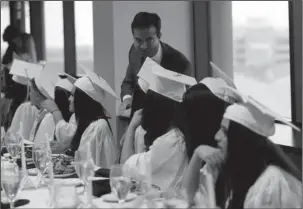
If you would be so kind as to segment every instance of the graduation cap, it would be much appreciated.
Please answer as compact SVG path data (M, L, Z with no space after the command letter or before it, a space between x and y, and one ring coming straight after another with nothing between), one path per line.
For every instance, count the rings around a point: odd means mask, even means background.
M46 74L46 71L42 71L39 76L38 76L34 78L34 83L35 81L36 86L40 92L41 93L48 99L54 99L54 95L55 83L52 79L50 79L48 74Z
M15 79L16 82L23 82L22 85L24 82L26 80L31 79L38 76L42 71L44 67L43 65L39 64L31 63L24 61L16 59L14 59L9 73L12 74Z
M223 117L230 120L234 121L246 127L256 133L263 136L268 137L274 135L275 131L275 120L279 121L289 126L298 131L301 129L299 128L287 120L277 113L276 113L250 96L247 96L238 92L239 96L241 96L243 100L243 103L234 104L228 107ZM238 90L233 90L236 92Z
M149 89L171 99L172 99L178 102L182 102L184 93L186 92L186 86L192 86L196 84L197 84L197 82L195 78L182 74L178 73L168 70L159 70L157 69L152 71L153 73L153 79L149 86Z
M226 74L218 67L212 62L210 60L210 64L212 68L212 76L216 78L220 78L224 80L229 86L235 88L236 90L236 86L232 79Z
M223 100L231 104L242 101L242 97L233 91L230 90L231 86L230 88L227 83L223 79L219 78L207 77L198 82L204 84L214 95Z
M83 91L93 99L98 102L102 104L104 100L105 96L105 92L106 92L113 96L117 99L119 99L116 94L115 92L110 86L105 79L98 75L94 72L80 65L86 74L86 75L78 79L74 84L77 87Z
M77 79L70 75L66 73L60 73L59 76L62 79L58 79L60 80L55 84L55 86L60 87L70 92L72 91L74 84Z
M139 85L142 90L146 93L148 90L150 83L152 83L154 78L153 73L153 71L156 71L167 70L161 66L150 58L148 57L147 57L140 70L137 75L139 77L138 82Z

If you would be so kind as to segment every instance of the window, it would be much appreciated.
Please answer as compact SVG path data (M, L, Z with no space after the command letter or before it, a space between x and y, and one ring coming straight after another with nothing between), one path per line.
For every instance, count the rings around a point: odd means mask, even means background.
M7 42L4 42L2 36L5 29L10 23L10 18L9 5L9 1L1 1L1 56L2 58L8 46Z
M236 85L241 92L251 95L265 105L286 118L291 120L291 91L289 42L289 26L288 1L232 1L233 30L233 44L234 51L233 55L234 73L234 80Z
M45 33L46 57L47 67L52 70L51 76L57 76L58 73L64 72L64 42L63 19L63 8L62 1L44 1L45 26Z
M25 32L29 34L31 33L30 20L30 10L29 1L24 1L24 5L25 19Z
M93 70L94 66L93 49L93 14L92 1L74 1L75 5L75 30L76 54L76 58L77 62ZM82 74L84 73L82 69L77 65L76 64L77 68L76 74Z

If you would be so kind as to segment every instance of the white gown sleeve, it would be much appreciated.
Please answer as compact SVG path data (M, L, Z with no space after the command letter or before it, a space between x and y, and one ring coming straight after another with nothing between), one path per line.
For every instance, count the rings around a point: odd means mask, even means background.
M207 164L200 169L200 172L199 187L198 189L195 196L194 201L196 205L197 208L209 208L210 206L209 199L210 201L209 195L210 195L208 190L207 188L207 184L206 182L207 180L204 174L202 173L207 173L211 175L212 175L212 179L215 180L211 183L213 183L213 187L215 188L215 183L217 179L219 173L219 169L215 167L211 167Z
M94 162L96 166L103 168L109 168L118 161L119 155L119 150L115 140L109 127L107 123L104 119L100 119L100 120L94 122L89 125L82 135L79 147L78 149L80 150L84 148L86 143L90 143L91 151Z
M136 129L135 134L135 145L134 143L135 151L136 155L137 153L141 153L145 151L145 148L144 137L146 133L146 131L140 126Z
M165 190L170 187L175 187L180 181L186 168L188 161L184 142L184 138L177 134L175 130L171 130L171 131L156 139L148 152L136 154L132 156L125 162L131 169L136 170L138 174L142 175L146 175L147 169L147 165L151 165L151 169L152 181L153 184L159 186L161 190Z
M57 141L66 142L71 142L72 139L76 131L77 127L76 121L75 119L75 115L73 114L70 119L69 123L63 120L59 121L56 125L55 132L56 139Z
M37 131L35 137L35 142L49 141L50 142L53 138L54 134L55 124L52 114L48 113L47 113L44 118L43 118ZM48 138L49 137L51 138Z
M23 126L22 133L23 138L29 140L31 129L32 131L33 125L38 115L39 111L36 107L30 104L30 102L26 102L26 103L21 104L17 109L14 116L9 130L13 133L15 133L19 132L20 128L20 124L21 122Z
M244 204L244 208L302 208L302 183L286 172L278 168L273 166L269 166L263 174L259 178L256 182L249 190L246 197Z

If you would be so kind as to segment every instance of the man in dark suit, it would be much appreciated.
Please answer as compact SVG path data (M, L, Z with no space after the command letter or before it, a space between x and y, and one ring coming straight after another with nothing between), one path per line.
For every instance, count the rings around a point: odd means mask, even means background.
M135 16L132 22L131 27L134 40L129 52L129 64L127 68L126 75L121 86L121 97L122 103L120 111L124 111L125 109L132 108L131 113L131 118L135 111L143 107L145 99L145 94L138 85L138 77L137 75L146 58L149 57L166 69L191 76L191 65L187 58L180 52L167 44L160 41L161 35L161 19L157 14L145 12L138 12Z

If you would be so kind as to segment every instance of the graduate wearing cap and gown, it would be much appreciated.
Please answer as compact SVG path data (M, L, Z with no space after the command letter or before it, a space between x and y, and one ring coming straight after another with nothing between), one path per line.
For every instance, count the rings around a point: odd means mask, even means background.
M209 184L205 178L200 178L200 187L195 199L197 207L209 206L208 201L215 201L215 205L226 208L301 208L302 200L302 186L301 173L291 161L278 146L272 143L268 138L275 133L275 119L298 130L298 128L281 117L252 98L239 93L237 94L243 98L242 103L237 103L228 107L223 117L221 128L216 135L220 151L209 152L208 155L202 155L203 147L199 147L197 153L207 164L202 168L203 172L213 177L213 185ZM220 186L222 190L214 189ZM225 162L220 166L217 164ZM195 177L190 180L195 181ZM211 199L208 194L211 194Z
M69 101L70 99L71 93L74 86L73 86L75 82L77 79L73 77L68 74L64 73L65 74L59 74L60 79L56 84L55 93L56 95L56 90L58 90L58 97L60 92L60 98L55 97L55 102L54 100L47 100L42 103L43 108L47 109L50 113L53 113L53 116L56 127L55 130L55 138L59 141L71 140L75 133L77 126L73 106L69 103L68 107L66 103L66 98L67 96ZM57 104L58 103L60 102L62 107L60 109ZM63 92L66 95L62 95ZM59 100L64 100L64 103L63 101L59 101ZM61 99L60 99L61 97L65 97ZM57 110L59 110L59 115ZM69 115L72 114L71 116Z
M72 114L68 122L63 119L64 118L59 116L59 119L55 119L56 126L55 131L55 136L59 141L66 140L68 141L69 140L71 141L75 133L77 128L77 124L75 116L74 109L73 105L69 104L69 111L74 114ZM68 74L65 74L67 80L62 82L61 87L67 89L68 89L68 91L72 92L73 86L75 82L77 79L73 77ZM52 116L56 117L56 115L54 115Z
M47 99L41 103L42 108L48 110L49 112L44 118L41 123L38 132L37 132L37 137L42 137L38 135L38 133L47 133L48 135L43 137L44 138L50 142L50 146L53 154L62 154L69 146L76 129L76 125L74 117L71 117L71 113L69 109L69 100L75 79L70 79L69 77L65 78L60 78L55 85L55 93L54 100ZM56 109L49 111L46 104L46 103L52 100L55 104ZM60 130L55 130L57 125L60 121L64 121L66 125L60 126ZM58 123L58 118L56 118L55 112L60 112L60 120ZM56 133L60 133L58 135L56 138ZM62 130L63 126L64 130ZM61 132L65 131L65 133Z
M142 153L134 154L134 144L136 143L131 135L135 134L130 132L134 129L136 123L138 126L138 117L141 111L135 113L133 118L127 131L122 153L122 158L129 167L135 171L134 178L140 178L140 176L149 176L151 179L151 183L159 187L164 191L170 188L174 188L178 186L183 175L183 173L187 165L188 161L183 133L176 127L177 123L167 130L167 132L156 138L148 148L149 150ZM146 79L149 90L164 97L168 100L170 100L178 104L182 101L182 97L186 89L186 85L190 86L197 83L194 78L167 70L164 70L160 67L153 68L152 73L147 73ZM151 117L144 114L146 107L143 108L143 119L142 123L144 123L144 117ZM173 115L177 114L177 109L171 109ZM174 116L172 116L171 123L174 123Z
M32 105L30 101L26 101L19 106L16 111L13 117L11 125L9 128L9 132L18 133L25 139L29 140L31 130L39 112L38 108L34 105ZM21 84L27 87L27 92L29 89L29 85L30 79L34 78L34 77L39 75L42 71L43 67L42 65L30 63L18 60L14 60L11 69L10 73L14 76L11 78L16 82ZM22 128L19 126L22 125Z
M55 85L54 81L50 80L47 74L46 70L44 70L37 76L32 79L31 78L30 95L30 99L31 103L39 108L39 112L37 117L34 123L32 130L31 129L29 140L34 142L37 143L50 140L49 137L53 135L54 131L54 124L52 123L45 125L41 126L43 120L48 121L52 117L48 112L42 105L45 100L50 99L54 99L54 91Z
M73 104L75 112L77 124L77 129L75 135L74 135L69 149L65 153L72 156L76 150L82 150L90 146L91 154L96 166L103 168L108 168L118 161L119 153L118 146L115 140L109 123L108 118L105 114L105 110L102 105L108 93L118 99L114 91L104 79L92 71L83 67L86 75L80 78L75 82L70 101ZM82 124L83 120L89 120L89 124ZM88 100L83 101L83 97ZM91 112L94 111L98 111L98 116L96 112ZM89 118L83 118L85 117L91 117Z

